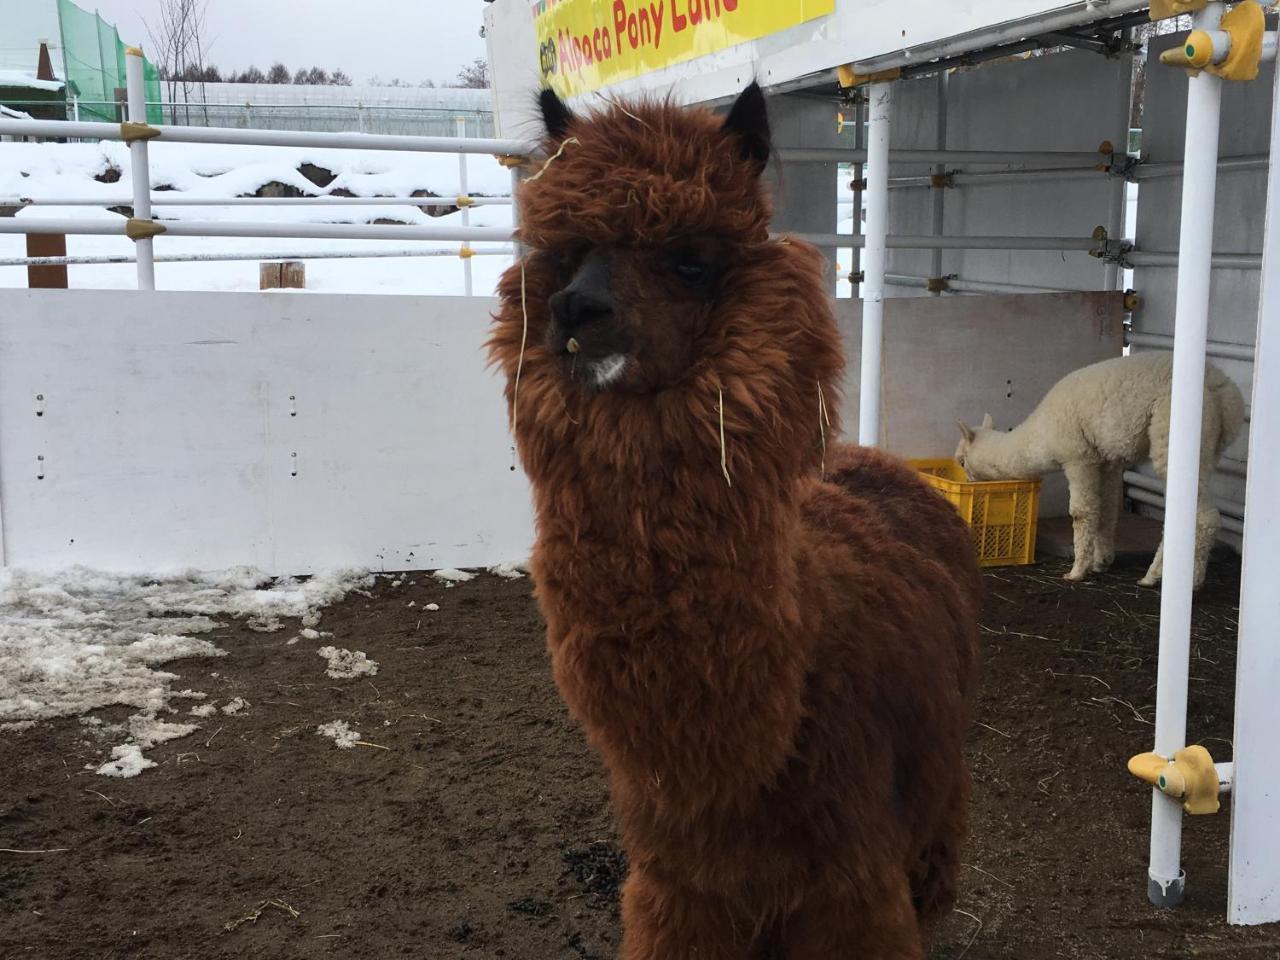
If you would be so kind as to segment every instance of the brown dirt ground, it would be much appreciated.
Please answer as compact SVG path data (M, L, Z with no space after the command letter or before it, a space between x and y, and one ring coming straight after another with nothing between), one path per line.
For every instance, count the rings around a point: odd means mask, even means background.
M110 780L82 770L99 757L74 719L0 736L0 848L66 850L32 855L0 854L0 958L117 958L502 957L523 960L613 957L618 939L616 888L625 867L612 842L606 791L597 763L555 696L528 582L486 577L448 590L424 575L410 575L399 588L382 578L370 597L353 595L323 615L335 639L286 645L294 630L265 636L231 624L214 636L229 657L174 663L182 682L221 700L241 695L252 705L241 715L211 718L200 732L149 752L161 765L130 781ZM1133 561L1094 584L1067 585L1057 561L1030 568L990 571L983 692L969 753L977 783L963 899L935 945L934 958L980 960L1279 957L1280 927L1230 928L1224 924L1227 815L1196 819L1186 826L1187 901L1177 912L1156 912L1144 900L1149 795L1125 774L1125 759L1151 743L1158 594L1133 586L1144 565ZM1238 564L1219 556L1197 605L1191 706L1194 734L1218 754L1229 755ZM329 681L314 650L327 641L366 652L381 665L372 680ZM347 719L371 745L343 751L314 732L318 723Z

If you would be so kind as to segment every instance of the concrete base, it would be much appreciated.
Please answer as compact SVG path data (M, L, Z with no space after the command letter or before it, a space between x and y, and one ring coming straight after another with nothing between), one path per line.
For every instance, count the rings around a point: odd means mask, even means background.
M1162 522L1155 518L1125 513L1120 516L1117 526L1116 539L1116 558L1143 557L1149 560L1153 557L1163 532ZM1058 517L1040 518L1037 527L1037 555L1042 557L1061 558L1073 558L1073 533L1071 517Z

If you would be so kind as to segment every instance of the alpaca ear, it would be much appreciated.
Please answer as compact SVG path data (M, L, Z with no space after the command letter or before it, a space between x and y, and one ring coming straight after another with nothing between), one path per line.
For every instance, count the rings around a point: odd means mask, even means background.
M574 118L574 114L552 89L544 88L539 95L539 103L546 130L549 136L555 140L564 140L568 127Z
M723 129L734 136L738 141L740 157L754 164L759 172L763 171L769 159L772 147L766 99L759 85L754 81L737 97L724 122Z
M993 429L993 420L990 413L985 414L981 427L985 429Z
M969 443L973 442L975 438L975 434L974 430L961 421L957 420L956 423L965 441Z

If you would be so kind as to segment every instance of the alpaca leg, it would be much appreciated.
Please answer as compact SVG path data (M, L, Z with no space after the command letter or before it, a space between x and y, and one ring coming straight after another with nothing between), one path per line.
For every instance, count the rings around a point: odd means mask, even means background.
M1203 584L1207 568L1208 557L1215 542L1220 523L1220 515L1213 503L1210 483L1217 461L1218 429L1215 424L1207 424L1202 435L1202 444L1195 542L1194 588L1199 589ZM1164 543L1162 539L1147 574L1138 583L1143 586L1153 587L1162 580ZM1152 461L1158 475L1167 483L1167 448L1157 450L1154 446L1154 433Z
M870 902L862 891L857 899L841 899L837 888L824 888L811 891L800 908L787 920L783 935L785 960L832 960L855 957L859 960L923 960L924 954L919 921L912 901L906 874L883 878L886 886L879 897Z
M1203 586L1206 575L1209 556L1214 546L1221 521L1221 514L1212 504L1202 501L1197 515L1195 549L1194 589L1198 590Z
M727 903L672 886L657 879L651 874L633 868L624 888L622 902L623 935L619 956L620 960L672 960L676 958L695 958L699 960L749 960L754 929L750 919L736 914Z
M1202 428L1202 440L1200 465L1195 548L1194 589L1199 590L1204 584L1209 556L1213 548L1221 522L1221 516L1215 505L1211 487L1213 474L1216 470L1221 442L1221 418L1216 403L1210 403L1206 396L1205 422Z
M1170 408L1168 402L1156 405L1148 430L1149 452L1156 475L1167 484L1169 425ZM1139 582L1141 586L1152 587L1158 584L1162 578L1164 542L1162 537L1155 555L1147 572Z
M1115 558L1115 536L1122 502L1124 465L1120 463L1108 463L1102 469L1102 479L1099 523L1091 570L1095 572L1101 572L1109 569Z
M1074 545L1074 556L1072 570L1064 576L1066 580L1079 581L1085 579L1093 563L1101 508L1102 473L1097 464L1077 462L1063 465L1069 486L1070 512L1073 523Z
M1154 587L1159 583L1162 577L1163 557L1164 542L1162 537L1152 562L1147 572L1138 584L1145 587Z
M943 814L934 839L921 853L918 867L911 872L910 885L922 937L926 943L931 939L934 929L953 909L960 880L961 864L961 849L966 832L969 785L968 773L955 784L947 810Z

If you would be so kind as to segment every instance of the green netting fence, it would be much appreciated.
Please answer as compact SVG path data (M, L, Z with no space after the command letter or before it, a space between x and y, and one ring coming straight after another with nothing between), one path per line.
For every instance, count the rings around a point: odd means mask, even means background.
M116 122L123 119L121 108L117 107L117 92L126 89L125 45L121 41L115 26L105 22L97 13L88 13L69 0L58 0L58 11L64 56L68 99L75 95L80 101L79 115L82 120ZM149 123L158 124L164 121L159 103L162 93L159 73L154 64L144 58L144 72Z

